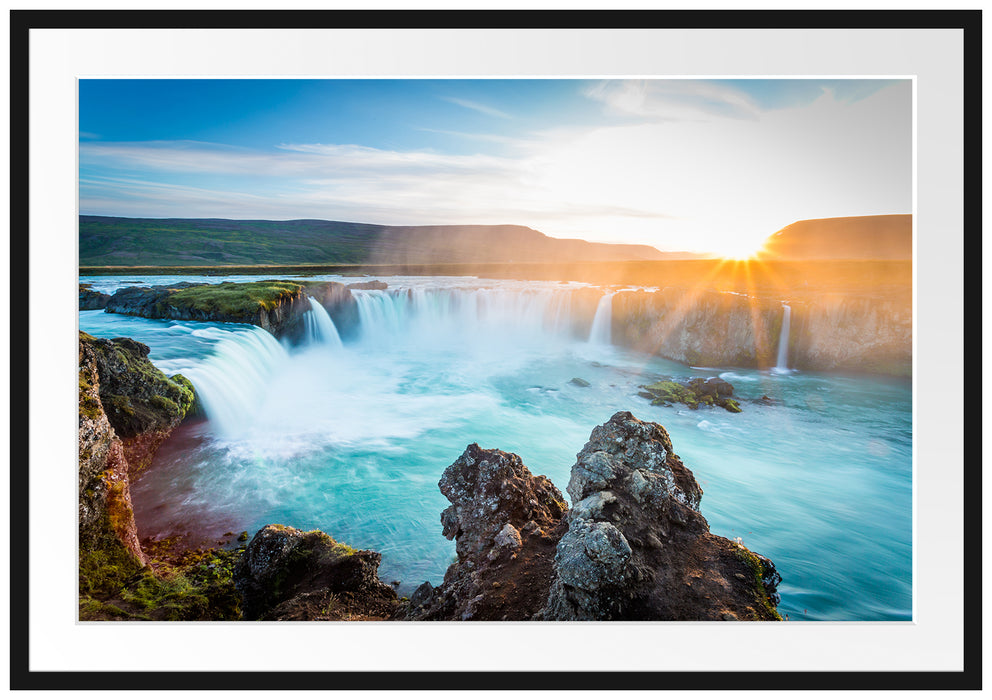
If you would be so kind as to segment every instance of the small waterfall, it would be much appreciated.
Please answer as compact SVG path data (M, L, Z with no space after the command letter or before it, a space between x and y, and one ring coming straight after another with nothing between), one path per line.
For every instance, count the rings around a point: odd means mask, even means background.
M787 372L788 368L787 364L788 358L788 346L790 330L790 325L791 307L787 304L783 303L783 318L778 347L776 367L774 369L780 372Z
M312 295L309 299L311 310L304 314L308 342L312 344L325 345L337 350L343 347L341 339L335 326L327 311Z
M604 345L611 345L612 301L615 291L604 295L600 300L597 306L590 332L589 339L589 344Z
M221 435L232 436L244 431L250 424L254 412L264 401L271 375L276 368L288 361L289 355L280 343L268 332L258 327L235 331L215 331L226 336L217 343L211 355L197 365L182 372L196 387L198 398L211 422Z

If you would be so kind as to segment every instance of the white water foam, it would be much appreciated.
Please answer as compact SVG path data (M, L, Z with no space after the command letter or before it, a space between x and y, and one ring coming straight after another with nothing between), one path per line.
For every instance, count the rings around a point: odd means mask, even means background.
M327 311L313 296L308 297L311 309L304 314L308 343L325 346L333 350L340 350L343 346L340 336L332 320Z
M600 300L597 307L590 332L588 343L596 345L607 346L611 344L612 336L612 304L614 293L606 293Z

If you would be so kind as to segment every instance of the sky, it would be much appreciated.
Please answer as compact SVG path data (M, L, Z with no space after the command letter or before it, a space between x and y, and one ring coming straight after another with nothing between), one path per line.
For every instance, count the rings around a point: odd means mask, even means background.
M86 79L79 82L79 213L116 216L290 220L309 218L394 225L519 224L555 237L652 245L661 250L686 250L742 257L758 248L766 237L794 221L813 218L912 213L912 84L909 80L734 79L644 80L351 80Z

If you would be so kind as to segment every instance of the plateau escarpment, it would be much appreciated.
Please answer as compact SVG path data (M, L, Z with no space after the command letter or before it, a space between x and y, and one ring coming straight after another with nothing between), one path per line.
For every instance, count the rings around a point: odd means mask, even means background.
M912 326L911 289L888 295L793 294L787 299L758 298L736 293L667 289L655 292L622 290L613 297L612 320L613 342L630 348L693 366L765 368L775 366L783 322L783 300L791 306L787 362L789 368L813 371L847 371L909 376L912 365Z
M345 285L335 282L297 282L270 280L260 282L205 284L182 283L149 287L124 287L110 297L105 306L107 312L151 318L254 324L277 336L297 337L303 333L303 315L311 310L309 298L312 297L340 321L353 323L354 300L349 289Z

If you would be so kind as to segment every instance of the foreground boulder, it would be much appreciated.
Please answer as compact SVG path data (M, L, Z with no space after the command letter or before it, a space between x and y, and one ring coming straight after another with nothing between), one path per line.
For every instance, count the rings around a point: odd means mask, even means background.
M673 450L668 432L658 424L640 421L628 412L618 412L605 424L595 428L573 467L567 490L574 504L566 517L567 530L558 545L547 604L538 617L549 620L781 620L775 608L779 600L775 587L782 580L771 561L726 538L713 535L699 509L701 488Z
M561 534L560 527L567 505L560 491L545 476L534 476L515 454L471 444L459 458L445 470L439 483L440 489L452 504L441 515L443 534L456 542L457 560L446 572L443 584L435 589L427 582L417 590L401 614L407 620L529 620L545 604L555 549Z
M235 566L233 574L234 584L242 597L242 613L247 620L314 620L345 619L358 620L387 619L398 605L395 592L377 578L381 555L371 550L356 550L337 542L321 531L305 532L273 523L263 528L256 533Z

